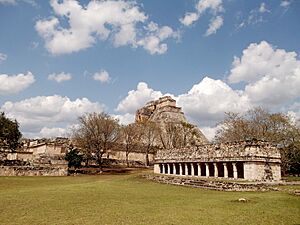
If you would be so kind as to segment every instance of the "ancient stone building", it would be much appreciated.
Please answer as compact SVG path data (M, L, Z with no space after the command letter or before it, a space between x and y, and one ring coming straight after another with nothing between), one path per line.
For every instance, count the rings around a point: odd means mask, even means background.
M135 118L135 122L140 122L151 121L157 123L163 132L162 137L166 136L167 128L170 124L174 125L178 125L187 124L192 126L191 130L193 134L194 143L188 143L188 145L194 145L205 144L209 142L198 127L193 125L188 122L181 108L176 106L176 101L169 96L164 96L157 100L148 102L145 106L137 110ZM191 139L190 137L187 139Z
M162 150L158 151L155 158L154 173L181 176L213 177L217 178L219 177L223 178L240 179L263 181L264 180L273 180L277 181L281 179L281 166L280 168L281 158L280 153L278 149L267 142L253 140L234 143L211 144L195 147L191 147L184 149L176 149Z

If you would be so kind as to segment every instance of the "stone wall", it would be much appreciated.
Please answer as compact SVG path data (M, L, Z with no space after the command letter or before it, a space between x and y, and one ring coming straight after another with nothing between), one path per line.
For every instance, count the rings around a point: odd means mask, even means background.
M51 166L4 166L0 166L0 176L65 176L68 174L68 170L66 166L55 167Z
M131 152L128 157L128 160L131 161L140 162L141 164L145 164L146 160L145 155L144 153L132 152ZM126 159L126 152L124 151L111 151L113 152L109 153L109 158L112 159L123 161L127 160ZM154 160L154 155L151 153L148 154L150 164L152 164ZM104 155L104 157L107 157L107 155Z
M214 144L210 144L192 147L181 149L175 149L159 150L156 155L156 162L162 162L166 161L170 162L174 161L175 162L182 161L186 162L191 161L196 161L200 159L203 161L239 161L252 160L265 161L267 157L270 162L280 162L281 157L280 152L276 147L267 142L261 141L244 141L240 142L230 143Z
M165 176L148 174L149 175L144 175L145 178L149 180L155 181L161 183L176 185L186 186L196 188L201 188L213 190L224 191L262 191L279 190L273 186L279 184L277 183L253 183L235 182L216 180L199 179L195 179L188 177Z
M281 158L279 150L268 142L253 140L233 143L229 143L205 145L181 149L177 149L159 150L156 155L155 159L154 172L161 174L169 174L182 176L203 177L210 177L230 179L240 179L264 181L276 181L281 179L281 170L280 166L281 162Z

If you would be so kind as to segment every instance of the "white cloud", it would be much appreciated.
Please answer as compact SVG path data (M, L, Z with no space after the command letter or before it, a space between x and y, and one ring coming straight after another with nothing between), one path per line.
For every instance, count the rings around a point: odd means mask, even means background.
M244 50L241 58L235 57L232 66L228 79L232 83L245 82L244 88L237 90L230 87L226 82L206 77L187 92L174 97L177 101L178 106L180 106L190 122L197 124L208 138L212 139L217 128L216 124L224 119L224 112L231 112L242 113L255 106L263 106L267 107L272 111L290 112L296 118L300 118L300 103L289 104L293 101L299 100L300 94L300 63L295 52L289 52L274 47L265 41L259 43L252 43ZM136 90L129 91L127 97L120 101L117 110L126 114L119 117L121 121L123 120L133 122L135 111L147 102L151 100L157 99L163 95L160 91L154 90L145 83L141 81L138 85Z
M7 55L3 53L0 52L0 63L6 60L7 59Z
M134 114L126 113L122 115L113 115L113 117L119 120L119 123L123 125L127 125L134 122L135 118L135 115Z
M27 74L10 75L4 74L0 74L0 95L4 95L13 94L17 93L27 88L33 83L35 82L34 76L31 72L27 72Z
M198 20L200 15L198 13L192 12L194 13L189 12L182 18L180 18L180 22L184 25L186 26L190 26L195 22Z
M61 128L60 131L70 125L76 122L78 117L82 115L87 112L103 112L104 106L96 102L90 102L87 98L77 99L73 101L67 97L63 97L58 95L51 96L39 96L23 100L18 102L14 102L8 101L3 104L0 111L4 111L8 117L15 118L20 123L20 127L25 136L37 136L42 137L46 132L50 133L51 129L54 132L56 128Z
M282 2L281 0L280 6L286 8L290 6L291 2L287 0L283 0Z
M101 70L101 71L94 74L93 79L97 81L100 81L102 83L108 83L111 79L110 75L109 74L106 70Z
M251 105L247 96L244 96L242 91L234 90L221 80L215 80L206 76L202 81L192 87L187 93L179 95L177 101L178 105L182 107L187 116L194 122L195 122L201 126L209 126L214 125L224 117L224 112L232 111L235 112L243 112L247 110Z
M72 75L70 73L66 73L62 72L57 74L55 73L51 73L53 74L48 75L48 80L52 80L57 82L59 83L70 80L72 79Z
M294 52L287 52L283 49L278 49L265 41L258 44L256 43L251 44L244 50L241 58L235 57L228 79L232 83L244 82L247 84L245 88L245 93L254 104L265 104L268 106L272 106L282 104L287 101L297 98L300 94L300 62L297 58L297 54Z
M221 13L225 10L224 9L222 5L222 0L199 0L195 7L196 12L187 12L184 17L179 19L182 24L186 26L190 26L200 18L207 11L214 16L209 25L209 27L207 31L206 32L206 36L216 33L216 32L223 24L223 18L219 15L217 15Z
M165 39L170 38L177 38L179 37L179 33L172 30L173 29L167 26L159 27L158 24L154 23L155 22L150 22L146 28L147 32L147 35L143 38L137 42L137 45L143 46L150 54L164 54L167 50L167 45L168 44L162 43Z
M146 103L149 101L156 99L164 95L159 91L154 91L153 89L149 88L147 84L143 82L140 82L137 86L137 90L133 90L129 91L127 97L121 101L118 105L116 110L120 112L134 114L137 109L141 107Z
M176 33L169 27L158 28L153 32L147 31L148 17L135 2L123 1L91 1L85 6L80 5L76 0L64 0L59 2L58 0L51 0L50 3L56 16L51 18L37 21L35 27L40 36L44 38L46 47L49 52L55 55L77 52L90 47L95 44L98 40L111 40L115 47L130 45L135 48L141 46L152 54L161 54L165 52L167 48L167 43L160 43L168 38L173 38ZM167 29L172 32L166 36L159 36L160 29ZM68 28L64 28L60 19L66 19L68 24Z
M223 25L223 18L221 16L217 16L217 17L212 19L209 25L209 28L207 30L205 35L208 36L212 34L215 34L219 28Z
M39 136L36 137L45 137L49 138L62 137L66 137L67 135L67 130L65 128L53 127L54 128L43 127L40 132Z

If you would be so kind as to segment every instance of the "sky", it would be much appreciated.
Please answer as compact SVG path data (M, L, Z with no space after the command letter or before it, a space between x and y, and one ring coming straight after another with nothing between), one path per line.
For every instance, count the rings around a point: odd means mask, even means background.
M79 116L89 112L106 112L119 119L123 125L134 121L135 111L149 101L168 94L174 97L190 122L198 125L208 138L212 139L220 121L224 118L224 112L243 113L256 106L261 106L273 112L285 113L296 119L300 119L300 0L294 0L168 0L104 1L49 0L0 0L0 111L5 112L8 117L17 119L24 137L31 138L52 137L68 135L71 127L75 125Z

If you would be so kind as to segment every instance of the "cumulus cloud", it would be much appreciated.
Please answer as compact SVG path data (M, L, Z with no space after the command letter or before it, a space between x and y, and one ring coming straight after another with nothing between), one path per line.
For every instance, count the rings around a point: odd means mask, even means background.
M187 12L184 17L179 19L182 24L186 26L191 26L194 22L198 21L201 16L206 12L208 12L214 16L211 20L209 26L209 27L206 32L206 36L208 36L212 34L215 34L218 29L223 25L223 18L219 14L223 12L224 10L222 3L222 0L199 0L197 4L195 6L195 12Z
M240 58L236 57L233 62L231 70L228 79L232 83L246 82L245 91L245 95L247 95L251 101L257 104L264 104L268 106L278 105L290 100L297 98L300 94L299 84L300 86L300 62L297 58L297 54L294 52L288 52L283 49L278 49L265 41L260 42L262 43L252 43L244 50L242 55Z
M106 70L101 70L101 71L94 74L93 79L97 81L100 81L102 83L106 83L110 82L111 78L109 74Z
M192 87L187 93L179 95L177 99L178 105L182 107L187 116L194 122L203 126L209 126L214 125L221 120L224 116L224 112L232 111L235 112L243 112L247 110L251 105L247 96L244 96L242 91L234 90L221 80L217 80L207 77L206 77L201 81Z
M72 79L72 75L69 73L62 72L57 74L55 73L49 74L48 76L48 80L52 80L57 82L59 83L70 80Z
M135 115L130 113L124 113L126 114L118 115L113 115L114 118L118 119L120 124L125 125L127 125L134 122L135 118Z
M45 41L45 46L49 52L55 55L77 52L92 46L99 40L103 41L108 39L112 41L114 46L117 47L129 45L135 48L140 46L147 50L151 54L161 54L166 52L167 48L167 44L162 42L169 38L174 38L177 32L173 31L171 27L157 27L156 30L149 31L148 27L154 22L148 22L148 17L135 2L123 1L91 1L85 6L80 5L79 1L73 0L65 0L61 1L55 0L51 0L50 3L56 16L46 19L38 20L35 27L39 34ZM65 18L68 24L67 28L64 27L62 22Z
M27 88L33 83L35 82L35 80L34 76L31 72L27 72L27 74L10 75L4 74L0 74L0 95L4 95L13 94L17 93Z
M18 102L14 102L8 101L3 104L0 111L4 111L8 117L15 118L20 123L20 127L25 136L37 136L41 137L47 133L53 133L56 129L56 131L60 131L59 134L64 133L62 132L67 126L76 122L78 117L82 115L87 112L103 112L104 106L96 102L92 102L85 98L72 100L67 97L56 95L51 96L39 96L31 98L26 99Z
M250 108L250 103L246 95L245 97L242 91L234 90L221 80L215 80L206 76L202 81L195 85L186 93L176 96L171 96L177 100L177 104L182 108L185 114L191 122L197 124L210 139L213 136L216 123L223 119L224 115L224 112L230 111L239 112L243 112ZM136 110L144 106L146 102L157 99L163 95L160 91L156 91L151 88L145 83L141 81L138 85L136 90L129 91L127 96L119 103L117 111L125 113L122 115L117 115L117 117L122 123L127 124L134 121L134 117ZM170 95L169 93L164 95Z
M7 59L7 55L3 53L0 52L0 63L6 60Z
M153 89L149 88L147 84L145 82L141 82L137 85L137 89L129 91L127 96L119 103L116 110L120 112L134 114L137 109L141 107L146 103L149 101L154 100L164 95L159 91L154 91Z
M67 135L67 129L64 128L54 127L53 128L43 127L40 132L39 136L36 137L45 137L49 138L60 137L66 137Z

